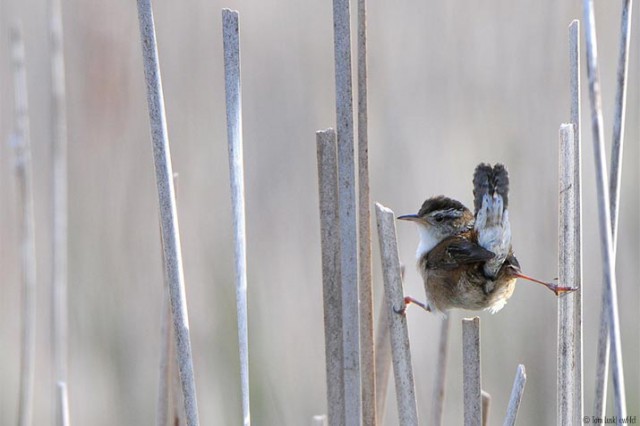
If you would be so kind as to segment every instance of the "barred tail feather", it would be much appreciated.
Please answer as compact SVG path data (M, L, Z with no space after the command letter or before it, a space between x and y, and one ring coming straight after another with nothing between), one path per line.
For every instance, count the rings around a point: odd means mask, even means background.
M476 213L475 228L478 234L478 241L479 245L495 254L494 258L486 262L484 266L485 275L489 277L495 277L511 250L511 234L507 208L509 183L508 172L502 164L497 164L493 167L483 163L476 167L473 180L474 186L474 205Z
M474 212L476 215L482 206L483 197L491 193L491 177L493 170L489 164L481 163L476 168L474 174L473 181L474 191L473 189L474 199Z
M482 163L476 167L473 178L474 192L474 206L476 215L482 206L484 196L487 195L492 199L496 194L501 196L503 200L504 209L508 208L509 177L507 169L503 165L499 163L492 167L490 164Z

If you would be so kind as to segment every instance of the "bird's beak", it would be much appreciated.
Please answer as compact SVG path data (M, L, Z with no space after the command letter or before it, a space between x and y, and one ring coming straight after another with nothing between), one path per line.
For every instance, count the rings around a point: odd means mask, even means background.
M407 214L409 215L405 215L399 216L396 218L399 220L418 221L420 221L420 217L416 214Z

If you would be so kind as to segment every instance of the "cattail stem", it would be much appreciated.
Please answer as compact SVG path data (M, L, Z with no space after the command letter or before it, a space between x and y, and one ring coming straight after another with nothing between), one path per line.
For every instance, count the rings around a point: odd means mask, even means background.
M440 337L438 349L438 358L435 373L431 414L431 424L437 426L442 424L444 406L445 388L447 361L450 316L447 316L441 319Z
M56 404L58 408L56 423L60 425L69 425L70 423L69 415L68 394L67 387L65 382L57 382L57 390L56 394L57 398Z
M482 426L486 426L488 425L489 413L491 402L491 395L487 392L483 390L481 391L482 407Z
M225 84L227 115L227 125L232 206L233 210L234 236L236 271L236 292L241 382L243 421L245 426L250 424L248 339L247 287L246 254L245 205L243 155L241 94L240 58L239 37L238 12L227 9L222 10L225 74Z
M606 181L607 177L604 147L604 133L601 94L597 58L596 33L593 0L584 0L583 8L586 34L587 68L588 73L593 135L597 190L598 194L599 224L603 265L604 286L603 291L605 293L603 303L606 308L606 319L600 323L607 323L609 331L614 390L615 410L617 417L621 419L626 417L626 403L618 308L616 275L614 265L614 256L611 226L611 218L609 188ZM597 401L595 415L599 415L603 408L598 412Z
M351 45L349 0L333 0L336 108L338 157L338 178L341 272L343 324L343 362L345 413L345 425L359 425L361 421L361 394L359 316L358 267L358 254L355 165L354 156L353 103L351 69Z
M68 226L67 199L67 127L65 70L63 46L63 34L62 13L60 0L50 0L50 26L49 30L51 53L51 104L52 172L52 200L53 204L52 219L52 297L51 301L52 317L52 350L55 381L65 383L62 387L58 388L56 392L67 392L68 374L68 307L67 275L68 266L67 243ZM68 416L61 415L63 408L58 405L56 409L60 426L68 425ZM62 400L68 401L68 396L64 395Z
M574 135L574 124L570 123L560 126L560 145L559 222L559 280L563 285L577 288L581 288L581 258L580 173L579 146ZM580 341L579 305L575 295L581 294L579 290L558 298L558 369L557 382L558 420L559 424L568 424L582 419L581 408L580 374L578 369Z
M418 424L418 418L411 358L406 316L399 313L405 306L402 286L401 271L397 246L394 212L376 202L377 223L384 279L385 297L385 306L389 321L390 339L395 381L399 420L401 426Z
M360 331L362 406L362 418L363 424L374 426L377 424L376 413L376 394L373 316L374 303L373 296L371 252L371 211L369 177L368 142L367 78L367 42L366 19L366 0L358 0L357 7L357 24L358 116L358 164L359 258Z
M626 110L626 86L628 71L628 63L631 27L632 5L631 0L624 0L622 6L620 41L620 47L618 59L617 80L617 87L615 105L612 148L610 179L610 198L612 245L613 259L614 265L617 249L618 222L623 151L624 129ZM610 355L610 338L609 333L610 327L607 320L606 305L607 293L603 287L600 329L597 348L596 379L594 414L602 418L605 414L608 374Z
M504 423L504 426L514 426L516 422L519 407L526 382L526 371L524 365L520 364L517 369L507 411Z
M31 151L27 81L25 61L25 51L21 26L17 24L10 29L10 38L14 83L14 127L13 142L16 152L16 164L15 169L19 200L18 205L20 209L19 220L20 220L22 293L21 362L20 367L20 386L18 416L18 425L23 426L32 425L35 370L36 316L36 294L37 288L33 193Z
M199 425L189 325L183 270L173 176L162 87L155 34L155 28L150 0L138 0L137 2L146 86L157 187L158 193L164 258L166 262L166 274L169 284L171 306L176 336L177 353L186 419L189 426Z
M329 424L333 425L344 424L344 400L342 334L342 309L340 281L340 259L337 180L337 158L336 135L333 129L316 132L318 165L321 239L323 287L326 375L328 411Z
M575 198L574 211L574 238L579 239L574 245L574 265L575 282L573 287L579 287L578 291L571 295L570 301L573 302L574 318L574 326L573 330L575 346L575 383L574 413L579 420L584 418L584 392L583 385L584 381L583 358L583 318L582 283L582 171L581 106L580 47L580 24L578 20L573 20L569 27L570 90L571 94L571 103L570 114L573 127L573 155L574 159L573 172L574 187L572 189L572 193Z
M166 426L176 424L184 424L184 411L181 410L182 404L178 402L179 388L179 378L176 359L175 333L173 327L169 290L169 285L166 273L163 274L164 292L161 325L161 337L162 341L160 359L158 397L156 416L156 426ZM176 203L178 196L178 173L174 173L173 179L176 197ZM166 262L163 255L162 258L163 271L166 271ZM163 235L160 231L160 239Z
M386 402L388 391L389 377L392 364L392 360L389 331L389 323L388 310L385 303L381 303L380 309L378 317L376 337L375 356L376 395L376 415L377 421L383 423L386 411Z
M481 383L480 352L480 320L478 316L473 318L466 318L462 320L463 356L464 409L464 422L465 426L481 426L482 422L482 406Z

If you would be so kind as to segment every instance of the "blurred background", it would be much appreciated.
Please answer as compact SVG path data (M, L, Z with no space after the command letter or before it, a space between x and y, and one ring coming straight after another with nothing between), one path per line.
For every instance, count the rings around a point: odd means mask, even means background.
M315 130L335 126L332 2L155 0L154 7L173 165L180 178L178 207L201 424L206 425L240 424L241 418L221 28L221 7L240 10L249 284L251 413L255 425L304 425L326 410ZM515 250L526 274L549 280L557 276L558 127L569 119L568 24L583 13L579 2L493 0L489 2L406 1L390 7L388 2L370 0L368 11L369 60L369 122L372 201L380 201L398 214L415 212L426 197L443 193L471 205L471 175L478 162L504 162L511 176L510 214ZM155 184L136 7L134 1L93 2L70 0L63 2L69 132L69 391L71 420L76 425L152 424L155 415L163 287ZM32 136L38 268L38 311L35 424L52 425L52 368L50 360L51 187L50 88L46 1L0 1L0 401L0 424L16 423L19 374L20 299L18 212L13 153L7 141L12 129L12 85L7 34L10 22L20 18L25 32ZM528 378L518 424L544 424L556 422L556 297L541 286L521 281L512 299L498 315L481 315L483 386L492 396L490 424L502 424L517 364L526 365ZM633 24L617 265L628 413L640 416L639 169L639 28L637 12ZM583 201L585 414L591 415L602 280L586 71L583 65ZM418 402L423 422L428 420L440 320L415 308L408 313ZM620 2L596 2L607 152L611 136L620 14ZM475 313L453 311L445 412L446 424L462 424L461 318ZM418 234L412 224L398 223L400 259L407 265L405 293L424 299L423 285L413 263ZM377 239L373 236L376 313L383 293ZM388 395L386 424L396 424L394 395Z

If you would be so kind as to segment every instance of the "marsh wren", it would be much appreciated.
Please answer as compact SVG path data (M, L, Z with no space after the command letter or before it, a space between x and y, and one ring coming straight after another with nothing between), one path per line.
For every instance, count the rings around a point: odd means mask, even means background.
M544 285L558 295L575 290L569 287L562 287L535 279L523 274L512 249L508 205L509 180L506 168L501 163L494 166L482 163L476 167L473 178L474 214L460 202L444 196L439 196L427 199L417 214L404 215L397 218L415 222L418 226L420 240L416 255L420 272L424 280L427 302L423 304L410 297L405 298L405 303L416 303L429 311L444 312L452 308L475 310L487 309L494 313L502 309L513 293L517 277Z

